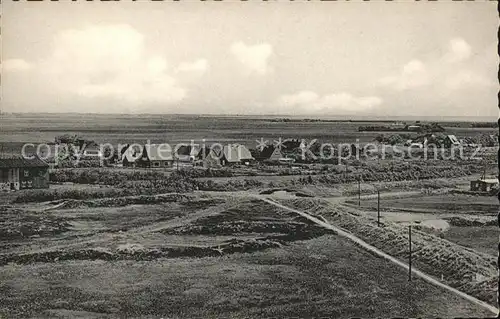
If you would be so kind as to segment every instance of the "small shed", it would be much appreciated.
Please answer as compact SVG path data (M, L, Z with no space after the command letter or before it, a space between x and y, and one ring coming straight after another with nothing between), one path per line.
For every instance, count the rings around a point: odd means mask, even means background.
M49 188L49 172L48 174L49 165L38 157L33 156L28 158L21 157L9 158L4 158L0 159L0 190L9 190L32 189Z
M495 187L499 185L499 180L496 178L482 178L482 179L471 181L470 188L471 191L474 191L487 192L491 191L493 187Z

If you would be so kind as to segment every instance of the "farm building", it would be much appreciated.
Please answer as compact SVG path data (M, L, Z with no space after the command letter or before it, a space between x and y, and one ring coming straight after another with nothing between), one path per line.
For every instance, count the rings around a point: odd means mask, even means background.
M410 145L422 147L427 145L432 146L430 145L434 145L437 147L446 147L457 146L462 145L455 135L447 135L440 133L426 133L428 134L421 135L416 138L412 140Z
M36 156L30 159L20 157L18 158L8 158L0 159L0 190L36 189L49 187L49 175L48 171L49 165Z
M172 167L174 160L173 155L173 151L169 145L165 144L148 144L144 146L143 151L139 160L138 161L138 166L146 167L151 168L157 168Z
M50 142L49 143L36 145L34 148L29 148L25 149L25 154L24 152L25 157L35 156L39 158L49 165L49 168L53 168L57 167L58 161L57 157L58 153L63 152L58 150L59 146L54 143Z
M492 188L497 187L499 184L499 180L496 178L482 178L482 179L471 181L470 188L471 191L475 191L488 192L492 190Z
M194 162L200 151L200 150L201 149L194 145L184 144L179 145L181 146L176 147L175 154L175 159L181 162Z
M267 145L267 146L263 148L259 155L259 160L278 161L282 158L284 158L284 157L280 149L281 148L276 147L273 145Z
M141 150L137 148L132 147L134 146L127 145L120 150L120 158L123 166L126 167L136 167L138 163L138 160L141 158L142 154Z
M239 144L234 144L230 145L224 145L223 150L221 161L221 165L242 164L249 165L254 159L246 146Z
M445 147L458 146L462 144L460 142L455 135L447 135L445 141L444 139L443 143Z
M202 147L204 148L201 148L196 157L195 165L203 166L205 168L220 168L221 166L222 151L221 149L206 147Z

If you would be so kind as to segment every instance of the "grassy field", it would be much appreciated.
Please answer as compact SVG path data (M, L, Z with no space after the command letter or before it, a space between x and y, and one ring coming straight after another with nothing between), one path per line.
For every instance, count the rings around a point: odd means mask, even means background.
M6 218L13 224L20 222L26 224L27 217L34 226L32 230L45 229L29 236L3 236L1 242L13 244L0 255L3 265L0 269L0 314L8 318L53 318L62 317L111 318L125 317L214 318L318 317L452 317L484 317L490 314L459 298L418 279L408 282L406 273L384 260L373 256L350 242L260 201L238 198L222 200L207 195L194 201L93 209L56 209L45 213L24 211L24 216L7 210ZM51 231L48 225L60 225L60 229Z
M498 255L498 243L500 232L497 225L498 199L494 196L477 196L454 193L433 195L417 194L400 198L382 198L380 206L382 220L404 224L412 223L417 224L424 230L465 247L471 248L479 252L487 253L493 256ZM372 218L376 218L377 201L374 197L362 201L360 209ZM348 200L349 205L357 208L357 200Z
M381 210L416 212L440 214L444 214L448 213L477 215L496 216L498 212L498 199L494 196L477 196L461 194L441 194L443 195L422 196L418 197L389 199L384 199L381 203ZM377 200L375 199L364 200L361 207L375 211L377 207Z
M461 227L453 226L443 233L443 238L463 246L471 248L477 251L489 254L493 256L498 256L498 248L500 232L498 226L463 226Z
M191 140L226 143L241 142L253 147L261 137L265 139L282 138L297 138L316 139L331 143L354 142L358 139L362 142L371 142L380 132L358 132L358 126L372 125L370 122L343 121L333 122L271 122L272 117L231 117L176 115L118 115L52 114L37 115L23 114L4 114L0 119L0 126L2 130L0 141L5 149L12 148L18 148L23 143L30 142L39 143L53 141L56 136L68 133L77 134L101 143L145 143L148 139L153 143L164 142L172 143L187 142ZM493 135L497 130L493 128L459 128L448 128L452 134L472 136L484 133ZM374 122L376 126L381 122ZM466 127L469 123L463 123Z
M491 304L496 304L498 274L496 264L496 256L483 253L478 251L441 238L434 233L421 228L420 224L414 223L414 229L412 233L413 262L417 268L437 278L441 277L444 282ZM312 199L297 199L281 200L286 205L326 218L329 222L348 231L392 256L407 262L409 256L408 245L408 232L407 223L395 222L388 220L382 220L382 226L378 227L376 217L368 215L363 211L357 208L331 203L326 200Z

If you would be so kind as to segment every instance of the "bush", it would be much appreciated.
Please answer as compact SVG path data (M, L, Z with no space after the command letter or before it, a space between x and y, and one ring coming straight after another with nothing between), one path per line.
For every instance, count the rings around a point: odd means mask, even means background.
M130 180L134 181L141 180L158 180L167 178L169 176L162 171L150 171L140 170L120 171L106 168L96 169L82 169L74 168L72 169L57 169L50 171L49 177L51 182L61 183L62 182L71 182L81 184L94 184L117 185L125 181Z
M84 190L80 189L58 190L30 190L22 193L14 199L14 203L38 202L51 201L65 199L72 199L81 200L111 197L115 197L137 195L135 190L125 189L106 189Z

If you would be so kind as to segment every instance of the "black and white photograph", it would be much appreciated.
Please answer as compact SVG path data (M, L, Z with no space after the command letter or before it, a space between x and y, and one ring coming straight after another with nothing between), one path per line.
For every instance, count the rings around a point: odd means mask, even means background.
M21 318L204 318L495 318L499 315L498 296L499 272L499 79L498 31L500 24L497 1L360 1L278 0L82 1L5 1L1 5L0 182L0 319Z

